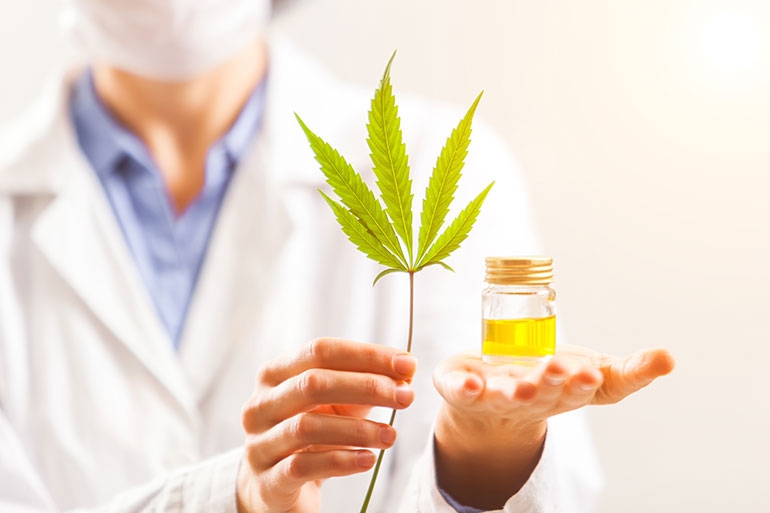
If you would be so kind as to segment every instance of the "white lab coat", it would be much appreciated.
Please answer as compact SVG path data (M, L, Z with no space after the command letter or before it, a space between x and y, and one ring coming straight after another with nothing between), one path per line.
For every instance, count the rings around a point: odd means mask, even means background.
M73 71L21 120L3 130L0 137L0 509L3 513L70 511L123 513L154 512L234 512L234 482L241 454L240 408L251 393L256 370L267 360L325 334L404 347L408 293L404 275L391 275L372 289L378 267L358 253L341 232L315 188L323 187L322 176L292 113L296 111L318 133L338 148L359 169L368 170L365 125L370 92L342 84L284 43L272 43L267 110L253 148L236 171L218 221L176 354L147 294L103 191L76 143L66 108ZM537 250L524 187L510 157L499 140L478 122L459 195L465 201L492 178L497 180L474 234L451 260L456 276L437 267L417 276L415 349L420 365L416 382L417 402L398 418L399 442L387 456L370 512L450 512L435 486L430 428L440 399L431 384L432 367L449 354L478 348L479 302L485 255L500 252L528 253ZM507 503L505 511L590 511L600 479L581 417L568 415L551 422L543 457L528 484ZM415 205L419 207L427 175L445 139L463 114L403 98L400 112L415 179ZM322 512L358 511L369 475L330 480L324 485Z

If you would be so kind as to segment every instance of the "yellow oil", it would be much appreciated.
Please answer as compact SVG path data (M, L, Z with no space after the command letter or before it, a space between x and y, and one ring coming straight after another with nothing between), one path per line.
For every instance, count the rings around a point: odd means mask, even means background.
M552 355L555 351L556 333L556 316L541 318L507 319L483 319L482 334L482 354L485 361L496 362L510 361L515 362L519 360L536 359Z

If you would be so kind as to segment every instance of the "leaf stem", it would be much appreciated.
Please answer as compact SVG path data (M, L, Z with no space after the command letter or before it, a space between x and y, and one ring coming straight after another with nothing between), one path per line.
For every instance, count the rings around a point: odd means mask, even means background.
M379 453L364 501L361 508L360 513L366 513L369 505L374 488L384 456L385 449L381 449ZM394 409L391 414L389 425L392 427L395 420L396 410Z
M363 504L359 513L366 513L369 505L374 488L380 469L384 455L386 449L381 449L378 456ZM409 271L410 288L409 305L409 321L407 347L407 352L411 352L413 333L414 309L414 277L415 271ZM393 427L397 411L393 409L389 421L389 426Z
M412 343L413 338L414 310L414 279L415 271L409 271L410 288L409 307L409 319L408 338L406 351L411 353Z

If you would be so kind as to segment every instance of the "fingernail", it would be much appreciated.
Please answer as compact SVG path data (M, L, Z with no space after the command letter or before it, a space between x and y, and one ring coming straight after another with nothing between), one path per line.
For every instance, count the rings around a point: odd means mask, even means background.
M597 386L593 384L579 383L578 386L581 390L586 391L590 391L595 389L596 387Z
M467 378L469 379L464 379L463 384L463 393L468 397L474 397L480 394L481 390L481 386L477 379Z
M390 445L394 443L396 439L396 434L395 430L389 427L383 427L380 431L380 436L381 442L385 444Z
M407 405L411 403L414 395L413 391L409 385L405 384L402 384L397 386L395 394L397 402L402 405Z
M558 374L545 374L544 380L548 385L553 386L559 386L563 384L566 380L565 376Z
M411 376L415 372L417 363L416 359L412 356L408 354L399 354L394 357L393 363L393 367L395 371L399 374L403 376Z
M375 456L373 453L366 451L358 452L356 456L357 463L360 467L367 468L371 467L375 461Z
M471 389L467 387L463 389L463 393L466 397L470 397L469 398L478 396L480 392L480 389L476 388Z

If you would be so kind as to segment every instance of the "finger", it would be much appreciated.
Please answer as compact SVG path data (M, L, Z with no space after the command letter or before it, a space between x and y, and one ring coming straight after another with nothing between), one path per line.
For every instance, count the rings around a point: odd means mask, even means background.
M306 345L296 354L280 358L271 362L262 368L258 377L267 386L275 386L286 380L312 368L319 368L343 371L372 373L385 375L397 380L410 380L416 369L416 359L408 353L386 346L332 338L319 338Z
M517 393L516 377L523 376L532 369L520 370L513 366L495 366L484 363L478 354L469 354L456 355L442 361L436 368L433 375L434 385L445 401L456 406L469 406L478 400L490 400L487 396L491 394L498 399L503 398L508 401L512 400ZM531 386L525 385L518 393L524 392L524 396L531 396Z
M332 404L345 404L375 406L402 409L410 405L415 397L410 384L395 381L383 375L320 369L310 369L264 392L251 401L244 410L243 422L247 432L260 432L289 418L318 406Z
M518 392L522 404L527 405L531 413L552 410L560 399L569 375L569 371L566 364L557 358L553 358L532 371L519 381Z
M372 467L376 459L373 452L366 450L333 450L325 452L302 452L293 454L276 465L279 475L283 475L287 481L302 484L311 481L348 475L365 471Z
M492 412L502 415L508 414L525 404L529 403L535 392L534 387L529 383L517 379L506 373L494 372L487 376L480 375L470 372L457 370L444 373L434 373L434 383L437 390L447 403L460 410L468 412L481 411L488 413Z
M675 361L670 352L666 349L658 348L660 349L655 349L647 350L647 360L646 371L649 382L657 378L672 372L675 366Z
M507 374L493 374L486 379L486 395L480 399L480 402L485 402L499 411L503 412L508 411L523 405L530 405L535 401L538 392L536 386L526 380L522 380Z
M567 365L557 357L550 360L539 368L537 372L526 379L537 387L538 393L538 402L551 403L560 396L569 376Z
M653 349L651 350L644 350L622 359L616 359L601 369L604 376L604 384L597 394L594 402L598 404L607 404L617 402L651 383L655 379L672 371L674 366L674 359L666 349Z
M603 376L600 371L590 366L587 366L580 369L570 378L563 391L557 407L557 411L566 411L576 409L590 403L603 381Z
M249 452L250 462L255 469L268 469L293 453L305 450L312 446L325 446L327 450L331 448L350 447L361 447L383 449L391 447L396 439L396 431L386 424L370 421L370 420L312 413L303 413L286 420L261 435L257 435L253 445L254 449Z
M485 382L481 377L473 373L460 370L454 370L447 372L440 372L438 370L434 374L434 385L441 396L450 404L457 406L467 406L472 404L481 396L485 389Z
M350 475L367 471L374 465L376 458L372 451L362 450L333 450L325 452L305 452L295 453L282 460L268 471L265 502L272 503L279 503L287 497L293 497L306 482Z

